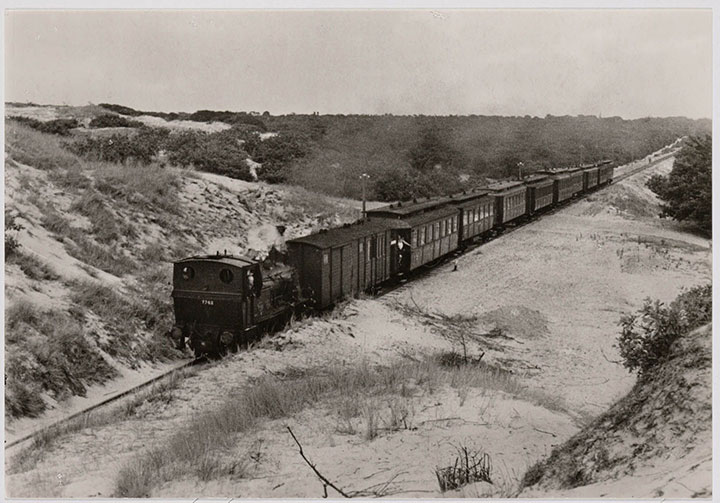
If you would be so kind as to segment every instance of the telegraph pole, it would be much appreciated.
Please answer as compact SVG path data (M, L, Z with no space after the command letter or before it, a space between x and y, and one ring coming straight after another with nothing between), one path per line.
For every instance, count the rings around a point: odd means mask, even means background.
M363 173L360 177L362 182L362 218L365 219L366 217L366 180L370 178L370 177L367 173Z

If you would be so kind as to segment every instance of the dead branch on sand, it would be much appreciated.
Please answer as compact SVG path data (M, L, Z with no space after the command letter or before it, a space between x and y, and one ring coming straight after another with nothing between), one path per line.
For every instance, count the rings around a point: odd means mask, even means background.
M367 488L356 491L345 492L319 472L316 467L305 455L301 444L289 426L286 427L299 449L299 454L312 470L323 484L323 498L328 498L327 488L329 487L333 489L338 493L345 498L366 497L382 497L398 493L400 491L391 491L391 485L397 477L408 472L401 472L396 474L385 482L373 485Z

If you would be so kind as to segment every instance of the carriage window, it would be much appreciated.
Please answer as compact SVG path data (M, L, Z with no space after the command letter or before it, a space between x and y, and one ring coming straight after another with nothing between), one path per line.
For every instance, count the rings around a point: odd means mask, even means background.
M440 236L438 237L442 237L445 236L446 230L446 223L444 220L440 222Z
M377 237L372 235L371 240L372 241L371 248L371 258L373 259L377 258L377 252L378 248L377 241Z
M194 270L191 266L186 266L182 268L182 276L184 280L191 280L194 276Z
M452 228L453 232L457 232L457 225L458 217L456 216L452 218Z
M434 239L439 239L440 237L440 222L435 222L434 225Z
M452 218L448 218L446 222L446 234L448 235L452 233Z
M330 254L326 253L324 254L323 255L323 264L327 265L329 262L329 255Z
M411 245L412 247L416 247L417 245L417 230L412 230L411 235Z
M467 211L465 211L463 215L463 223L466 227L468 224L468 216L469 216Z
M421 246L425 244L425 228L423 227L419 229L419 245Z
M219 275L222 282L228 284L233 281L233 272L228 269L222 269Z
M360 241L358 243L358 254L362 254L363 252L363 243L364 242Z

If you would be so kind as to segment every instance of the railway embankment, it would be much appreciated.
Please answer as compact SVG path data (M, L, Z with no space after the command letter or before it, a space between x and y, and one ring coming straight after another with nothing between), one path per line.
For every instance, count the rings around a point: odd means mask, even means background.
M640 307L646 296L671 301L681 289L710 281L710 243L658 218L644 206L657 204L637 175L476 249L459 260L457 272L447 264L383 297L355 300L322 317L296 321L286 330L187 378L158 400L149 400L111 422L98 422L62 436L25 466L10 457L6 479L8 495L72 497L123 495L165 497L207 494L232 497L322 497L323 485L300 454L288 426L317 470L343 492L359 495L408 497L463 496L513 496L526 472L632 390L636 379L621 366L615 342L619 317ZM490 473L480 470L472 483L454 489L451 482L442 493L437 476L449 481L447 469L458 459L461 451L490 462ZM659 173L670 169L670 159L650 168ZM328 496L339 496L328 486Z
M308 232L316 226L335 225L358 218L358 202L325 197L296 188L245 182L158 165L134 166L90 161L73 154L65 147L63 138L34 130L10 119L6 123L5 191L6 239L5 293L6 305L6 438L12 440L163 372L186 356L174 351L164 335L172 323L170 262L195 252L266 250L279 237L274 224L286 225L288 237Z
M712 497L712 325L708 324L683 336L674 343L666 360L637 383L630 392L573 437L553 450L550 456L532 467L524 476L521 497L608 498L663 498Z

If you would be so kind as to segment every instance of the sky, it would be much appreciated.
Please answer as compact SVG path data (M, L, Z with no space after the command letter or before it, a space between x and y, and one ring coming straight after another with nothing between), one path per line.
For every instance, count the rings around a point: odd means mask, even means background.
M680 115L693 118L712 117L712 14L710 10L557 10L257 11L5 11L5 100L49 104L116 103L147 111L189 111L204 109L281 113L336 113L456 115L597 115L629 118Z

